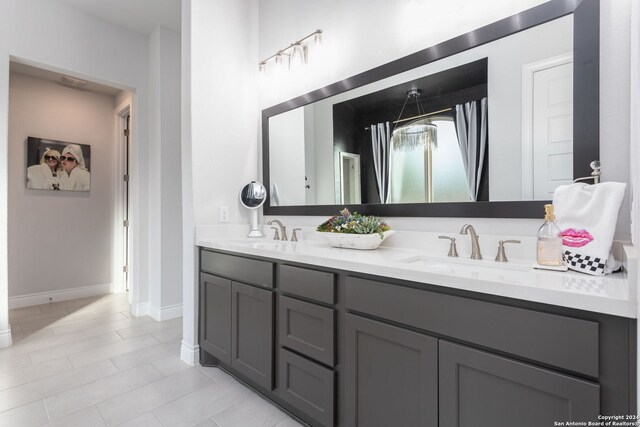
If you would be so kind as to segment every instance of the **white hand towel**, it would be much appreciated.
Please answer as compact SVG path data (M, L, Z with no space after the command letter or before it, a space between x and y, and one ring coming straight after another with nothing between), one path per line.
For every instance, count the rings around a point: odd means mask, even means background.
M610 253L617 222L618 213L622 203L626 187L626 183L607 182L593 185L582 183L560 186L554 192L553 202L557 225L562 231L564 256L570 269L594 275L609 274L617 268Z

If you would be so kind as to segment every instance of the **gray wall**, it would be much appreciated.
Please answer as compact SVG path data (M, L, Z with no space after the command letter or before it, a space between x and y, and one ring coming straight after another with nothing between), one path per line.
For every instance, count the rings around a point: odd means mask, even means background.
M9 297L96 285L110 285L112 281L112 237L115 215L115 168L114 97L67 88L56 83L28 76L12 73L10 77L9 100L8 193L9 217ZM28 136L32 136L91 145L91 192L46 191L26 189L25 181L26 177L25 141Z

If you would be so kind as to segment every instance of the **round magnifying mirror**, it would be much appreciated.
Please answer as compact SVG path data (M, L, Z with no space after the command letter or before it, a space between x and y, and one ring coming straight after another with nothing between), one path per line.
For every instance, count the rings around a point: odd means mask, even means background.
M258 216L257 209L263 205L266 199L267 193L266 189L263 184L255 181L252 181L244 187L240 192L239 197L243 206L250 210L251 220L251 230L247 237L263 237L262 233L258 230Z

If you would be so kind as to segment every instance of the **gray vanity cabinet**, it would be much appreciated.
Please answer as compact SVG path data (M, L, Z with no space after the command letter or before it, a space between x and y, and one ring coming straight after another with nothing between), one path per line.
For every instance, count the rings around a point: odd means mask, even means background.
M571 420L582 421L597 421L597 417L600 412L600 387L596 384L464 346L439 340L439 427L473 427L477 426L510 427L515 425L526 427L553 426L554 422Z
M199 332L202 364L218 365L236 372L247 382L267 390L273 390L274 336L274 297L273 286L274 264L271 262L205 250L201 250L200 265L200 328Z
M430 427L438 425L438 340L432 337L361 317L348 314L345 317L346 341L345 359L346 393L345 399L346 425L350 426L373 427L377 426Z
M278 382L276 391L281 398L306 415L305 419L313 426L335 426L336 351L335 340L336 316L334 305L335 297L335 274L311 269L288 265L279 265L277 286L279 291L277 325L278 323Z
M273 389L273 292L268 290L255 287L232 281L231 330L231 366L246 377L268 390Z
M200 345L202 349L222 362L230 365L231 357L231 294L232 284L230 280L209 274L201 273L200 278Z
M202 249L200 274L200 343L202 364L221 366L312 427L440 426L449 427L553 426L555 421L587 421L597 419L598 414L632 414L636 412L636 322L630 319L368 275Z

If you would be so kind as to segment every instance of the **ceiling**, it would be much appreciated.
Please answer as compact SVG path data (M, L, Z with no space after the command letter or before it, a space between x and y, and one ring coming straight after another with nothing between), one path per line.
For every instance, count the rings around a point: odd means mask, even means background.
M79 90L95 92L113 96L114 96L121 91L119 89L103 85L86 80L80 80L78 81L86 83L80 87L75 87L69 84L63 78L63 74L30 66L16 62L10 62L10 71L13 73L22 74L50 81Z
M148 35L159 25L178 31L181 27L181 0L57 0L80 10L85 13L132 31Z

